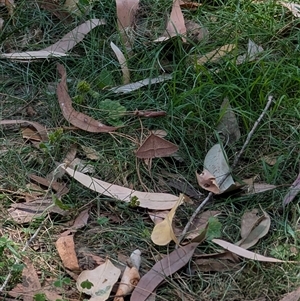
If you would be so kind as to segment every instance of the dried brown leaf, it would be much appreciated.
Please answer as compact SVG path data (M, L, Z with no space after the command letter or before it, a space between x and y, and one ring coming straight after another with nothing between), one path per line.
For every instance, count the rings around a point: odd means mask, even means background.
M238 242L235 244L245 249L247 249L253 246L263 237L267 234L270 228L271 222L270 217L265 211L263 216L257 216L258 210L254 209L252 211L248 212L245 213L242 218L241 233L241 235L242 239Z
M99 152L97 152L94 148L81 145L81 149L82 148L84 152L86 157L91 160L99 160L100 158Z
M29 178L34 181L46 187L51 187L54 191L59 192L60 197L61 196L68 193L69 191L69 190L66 186L66 184L63 184L55 181L51 181L45 178L37 176L38 175L29 174Z
M0 125L19 125L24 127L29 126L31 126L35 128L43 141L48 141L48 137L46 128L40 124L39 123L25 120L1 120L0 123Z
M67 76L65 68L61 64L57 64L57 69L61 77L61 82L57 86L57 95L60 107L64 117L69 122L73 125L81 129L86 131L95 133L106 132L112 132L118 128L107 126L96 120L80 112L75 111L75 110L72 106L72 101L68 93L67 80Z
M40 198L35 198L35 200L30 202L31 203L17 203L11 204L11 208L8 211L10 215L14 220L16 222L20 224L26 223L30 222L35 218L43 216L48 213L51 212L57 213L61 215L65 215L67 211L61 210L58 206L54 205L53 200L50 198L46 198L42 197Z
M285 2L281 1L279 3L283 6L287 8L295 17L299 18L300 16L300 5L296 3L289 2Z
M199 243L191 243L179 248L168 255L154 265L149 272L146 273L141 279L134 290L131 296L130 301L145 301L147 298L165 278L171 275L184 266L188 263Z
M67 236L63 236L59 237L55 244L56 248L64 266L66 268L72 271L80 271L77 256L75 251L74 236L75 235L69 235Z
M136 156L139 158L151 158L164 157L168 156L172 154L178 150L178 146L162 138L151 133L136 152Z
M200 187L204 189L212 192L216 194L220 194L220 189L216 181L216 179L208 170L204 169L201 174L198 174L196 171L196 175L197 181Z

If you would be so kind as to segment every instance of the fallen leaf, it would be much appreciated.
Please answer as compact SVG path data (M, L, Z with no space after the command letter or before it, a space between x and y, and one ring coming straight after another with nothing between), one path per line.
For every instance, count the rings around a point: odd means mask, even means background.
M120 269L116 268L109 259L106 259L105 263L92 270L85 270L78 276L76 285L79 291L92 296L91 301L103 301L108 299L113 286L118 280L121 273ZM88 282L88 288L86 285Z
M242 239L238 242L235 244L245 249L247 249L255 245L258 241L260 239L265 236L268 232L270 228L271 222L270 217L267 213L263 211L264 215L262 216L258 216L258 210L256 209L251 210L253 211L249 211L245 212L242 218L241 227L241 235Z
M68 164L68 165L70 168L78 170L79 172L86 173L94 173L95 171L94 165L86 163L84 160L77 158L75 158L75 159Z
M300 173L299 173L296 179L293 183L291 187L289 187L289 189L287 193L284 198L283 202L283 206L284 206L290 203L296 197L300 190Z
M219 187L221 193L225 192L225 191L230 189L234 184L233 178L230 174L230 170L224 149L222 148L220 144L216 144L209 150L205 158L204 163L204 168L210 172L216 179L217 186ZM205 189L208 190L209 186ZM222 183L221 185L219 184Z
M121 201L130 202L132 198L137 198L138 206L144 208L152 209L163 210L171 209L178 200L178 196L170 194L162 193L155 193L135 191L135 190L120 186L108 183L95 178L91 177L80 172L74 170L68 167L64 167L67 173L72 177L78 181L83 185L92 190L104 195Z
M248 45L247 54L242 55L238 56L236 62L238 65L243 63L247 61L249 62L255 60L259 53L263 52L264 50L262 47L256 44L250 39L248 41Z
M138 9L139 1L140 0L116 0L116 6L118 22L118 27L120 31L121 31L133 25L135 15Z
M171 211L169 210L158 211L156 210L150 210L152 211L148 211L149 216L151 220L152 220L155 225L160 224L158 223L164 222L162 221L166 218L167 214Z
M136 90L142 88L140 87L148 86L168 80L172 79L172 75L168 74L163 74L165 75L161 75L155 78L147 78L137 82L131 83L117 87L115 87L108 90L115 92L116 93L129 93Z
M186 30L186 34L188 38L192 40L194 43L198 43L205 39L208 39L209 35L209 30L198 23L191 20L186 20L188 21L185 21Z
M0 31L1 31L3 27L4 21L1 17L0 19Z
M285 261L270 257L266 257L256 253L252 252L240 247L233 244L220 239L212 239L212 243L213 242L218 245L229 251L234 253L242 257L247 258L253 260L267 262L287 262Z
M64 54L70 50L80 42L81 42L88 33L94 28L98 26L106 24L104 20L96 19L92 19L83 23L75 28L60 39L59 41L52 45L42 50L45 50L43 51L56 52L62 53Z
M64 117L69 122L73 125L81 129L86 131L95 133L106 132L112 132L118 128L107 126L96 120L80 112L75 111L75 110L72 106L72 101L68 93L67 82L67 76L65 68L61 64L57 64L57 69L61 77L61 82L57 86L57 95L60 107Z
M38 0L37 2L40 6L41 8L46 10L57 17L60 21L65 22L71 22L72 20L72 18L69 13L64 10L61 9L61 5L60 3L55 1L56 0Z
M46 128L40 124L39 123L25 120L1 120L0 123L0 125L19 125L24 127L27 126L31 126L35 128L43 141L45 142L48 141L48 136Z
M275 185L263 183L251 183L247 186L243 187L245 194L255 194L260 193L277 188L277 186ZM243 182L245 182L247 184L246 180L243 180Z
M46 187L50 187L51 188L55 191L59 193L60 197L61 196L68 193L69 191L69 190L66 186L66 184L64 184L57 182L53 180L51 181L45 178L41 177L31 174L29 174L29 178L34 181Z
M70 235L66 236L62 236L58 238L55 244L56 248L64 266L66 268L72 271L78 271L80 270L77 257L75 250L74 237L74 235Z
M37 273L33 265L29 260L29 259L25 258L24 260L25 266L22 272L23 283L21 284L17 284L17 286L12 289L9 293L9 295L16 298L21 297L22 297L24 301L33 301L34 295L40 291L41 287Z
M175 250L154 265L149 272L146 273L141 279L134 290L131 296L130 301L145 301L147 298L165 278L171 275L180 269L188 263L199 243L197 242L195 243L191 243Z
M174 0L171 12L170 17L167 24L166 29L162 36L156 39L155 42L159 42L168 40L172 37L180 35L184 43L187 40L183 37L186 33L186 29L185 24L184 17L181 10L180 4L180 0Z
M162 138L151 133L142 144L136 152L136 157L141 158L151 158L164 157L168 156L172 154L178 150L178 146Z
M120 49L112 42L111 41L110 45L116 56L120 64L123 75L123 84L127 85L130 81L130 73L127 65L127 61L124 55Z
M22 131L22 135L23 139L29 140L32 141L41 142L42 140L42 139L38 132L37 131L32 129L28 127L24 128L23 126Z
M84 10L80 10L78 7L79 0L66 0L63 5L62 8L72 13L73 14L75 14L79 16L83 11Z
M72 226L67 230L60 235L60 237L69 235L70 233L75 232L79 229L87 225L87 222L89 218L89 209L87 209L80 212L80 213L76 218Z
M91 147L84 146L82 145L81 147L84 152L86 157L91 160L98 160L100 159L99 152L98 152L94 149Z
M35 297L36 294L46 294L47 300L51 301L55 301L63 297L50 289L46 288L42 288L36 271L33 265L26 257L23 261L25 265L24 269L22 271L22 284L18 284L10 291L7 293L11 296L18 299L21 297L23 301L30 301L37 300Z
M80 25L68 33L60 40L54 44L48 47L41 50L35 51L29 51L18 53L17 52L13 53L2 53L0 56L1 57L17 60L28 60L45 58L54 57L60 57L67 56L66 52L67 52L84 39L85 35L91 31L94 27L105 24L105 21L97 19L91 19Z
M300 5L296 3L286 2L280 1L279 3L283 6L290 10L295 17L299 18L300 16Z
M232 108L230 105L228 98L225 98L222 104L221 105L221 119L218 124L217 129L217 131L222 133L225 137L225 142L231 144L237 141L241 136L241 135L238 123L236 117Z
M46 198L46 200L43 196L42 198L37 198L33 201L24 203L17 203L11 204L11 207L8 211L10 215L14 220L16 222L20 224L26 223L30 222L35 218L43 216L48 213L51 212L57 213L61 215L65 215L66 211L59 208L58 206L54 205L52 198Z
M213 63L211 62L216 62L229 53L234 49L235 49L236 45L234 44L227 44L208 53L204 55L197 59L196 63L199 65L202 65L208 62Z
M200 187L204 189L212 192L216 194L220 194L220 189L216 180L215 176L212 175L208 170L204 169L201 174L198 174L196 171L196 175L197 181Z
M279 300L280 301L299 301L300 295L300 287L298 288L294 291L287 294L286 296Z
M177 201L171 210L167 215L165 219L160 223L156 224L152 232L151 236L151 240L157 245L167 245L172 239L178 246L178 241L174 233L172 224L173 218L175 214L178 207L179 206L184 202L184 195L182 194L181 193Z
M127 266L124 271L118 288L115 296L114 301L124 301L124 296L125 296L131 293L138 283L140 279L139 270L135 267L129 267Z

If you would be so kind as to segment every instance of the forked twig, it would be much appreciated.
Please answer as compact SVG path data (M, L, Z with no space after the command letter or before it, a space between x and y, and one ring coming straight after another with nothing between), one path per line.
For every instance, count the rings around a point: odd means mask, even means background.
M248 145L258 125L268 110L273 101L273 96L269 95L271 96L268 96L268 101L264 109L259 117L254 124L246 139L245 143L244 143L242 148L238 154L237 155L234 161L231 169L233 170L237 165L245 149ZM190 218L185 227L181 235L178 240L179 242L180 243L188 231L191 225L196 217L204 206L210 201L214 194L214 193L210 192L200 205L199 205ZM221 186L230 174L230 172L220 181L219 186Z

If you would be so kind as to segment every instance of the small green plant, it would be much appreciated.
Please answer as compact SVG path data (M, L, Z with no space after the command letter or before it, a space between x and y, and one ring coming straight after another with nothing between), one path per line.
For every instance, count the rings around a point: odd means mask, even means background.
M222 225L216 217L210 217L208 221L208 226L206 235L206 239L210 241L211 240L215 238L217 238L221 236L221 233Z
M119 103L118 101L114 101L109 99L105 99L105 100L99 102L99 109L101 109L102 117L105 120L110 124L114 126L122 126L123 124L124 123L120 120L124 115L126 112L126 108Z
M105 225L107 225L109 221L110 220L106 217L99 217L97 220L97 222L100 226Z

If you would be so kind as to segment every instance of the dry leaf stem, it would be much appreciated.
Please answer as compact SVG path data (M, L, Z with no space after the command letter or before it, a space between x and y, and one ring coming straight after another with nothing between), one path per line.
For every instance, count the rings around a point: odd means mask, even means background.
M271 96L268 96L268 101L264 109L259 117L254 124L250 132L249 132L245 142L243 145L242 149L240 151L237 155L234 161L232 166L232 170L236 167L245 149L248 145L258 125L268 110L273 101L273 96L269 95ZM214 193L210 192L200 205L199 205L190 218L178 240L179 244L175 247L178 247L180 243L188 231L190 227L194 220L201 210L211 199L213 197ZM219 184L220 187L228 177L230 173L228 173L222 180Z

